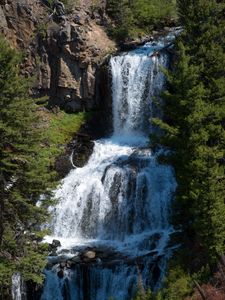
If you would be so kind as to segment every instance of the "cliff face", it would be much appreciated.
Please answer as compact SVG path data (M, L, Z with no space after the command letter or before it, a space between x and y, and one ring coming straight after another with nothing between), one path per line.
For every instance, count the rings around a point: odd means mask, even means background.
M104 26L107 22L104 12L104 3L97 9L90 8L90 1L81 1L80 7L76 7L67 12L64 18L60 19L53 16L51 18L52 10L46 5L47 1L21 0L0 0L0 29L9 41L13 47L17 48L23 51L24 57L21 67L21 72L25 77L35 76L36 81L33 92L36 97L41 97L46 95L50 97L49 102L50 106L59 106L70 112L75 112L84 110L88 110L99 107L99 99L96 95L96 84L99 71L99 67L109 53L115 51L115 45L108 37L104 30Z

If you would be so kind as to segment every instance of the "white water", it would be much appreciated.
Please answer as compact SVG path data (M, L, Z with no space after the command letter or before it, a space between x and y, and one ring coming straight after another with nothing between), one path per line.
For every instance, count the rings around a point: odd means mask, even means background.
M20 273L18 272L17 272L12 275L12 299L15 300L25 300L26 298L26 292L24 283Z
M52 209L53 220L51 226L54 235L47 240L55 238L61 240L62 248L73 249L83 246L108 248L120 254L120 260L113 266L108 267L98 263L86 267L78 266L74 269L65 271L63 280L57 277L57 265L50 271L46 271L46 280L42 300L62 300L68 297L73 300L106 300L112 297L116 300L129 300L136 289L138 277L140 272L144 286L158 287L163 277L167 260L171 252L167 245L173 229L169 222L171 203L176 184L172 167L157 164L157 154L153 155L148 147L148 136L154 129L150 122L151 118L159 114L153 102L153 98L162 92L165 80L159 66L167 67L168 61L167 55L162 53L159 57L151 57L152 52L165 46L165 41L161 41L157 45L149 44L125 55L113 57L110 62L112 75L113 117L114 133L110 138L96 141L93 153L88 162L83 168L76 168L64 179L54 195L60 200L56 207ZM127 259L134 261L128 264Z

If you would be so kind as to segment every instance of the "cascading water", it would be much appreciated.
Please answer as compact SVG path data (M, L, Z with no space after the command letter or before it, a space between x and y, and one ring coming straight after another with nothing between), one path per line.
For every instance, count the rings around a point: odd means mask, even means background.
M22 277L20 273L18 272L17 272L12 275L12 299L15 300L25 300L27 299L26 294L26 288Z
M152 53L164 47L168 42L168 38L155 44L150 43L134 51L111 58L110 64L112 76L113 110L114 133L110 138L96 141L93 153L88 162L83 168L76 168L64 179L54 195L60 200L56 207L52 208L52 229L54 237L61 241L62 246L58 252L67 262L63 266L52 263L52 269L45 271L47 277L41 300L107 300L111 297L116 300L130 300L136 289L140 279L145 287L157 288L162 280L168 259L171 253L168 243L173 229L169 222L171 203L176 184L172 168L168 166L157 164L157 154L152 154L148 146L148 136L154 129L150 122L151 118L160 113L154 105L153 98L161 93L165 80L160 67L167 67L168 61L168 55L162 51L159 56ZM81 253L91 249L92 259L81 260ZM54 256L49 262L54 261Z

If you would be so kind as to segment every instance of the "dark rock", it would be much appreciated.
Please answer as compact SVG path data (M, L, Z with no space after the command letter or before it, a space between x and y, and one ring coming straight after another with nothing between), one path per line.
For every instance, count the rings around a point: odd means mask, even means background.
M58 240L55 239L53 240L51 245L53 246L51 247L57 248L61 246L61 242Z
M64 276L64 271L62 269L57 272L57 275L61 280Z
M67 265L66 262L60 262L60 266L58 266L62 269L64 269L66 266Z
M69 154L62 154L56 159L55 164L55 169L58 173L60 177L61 178L65 177L70 171L73 167L72 163L71 162Z
M47 265L45 267L46 270L51 270L54 265L53 263L48 261Z
M67 261L66 264L66 268L69 269L72 267L72 263L69 261Z
M66 255L58 255L57 257L57 255L53 257L49 257L49 262L55 265L58 264L60 264L62 262L66 262L68 258Z
M66 249L63 249L59 251L59 254L65 255L70 253L70 250Z
M55 249L51 250L51 252L49 254L49 256L57 256L57 252L56 249Z
M49 252L50 252L49 256L57 256L57 248L61 246L61 244L59 240L53 240L51 245L50 243L49 246Z
M74 151L72 156L73 164L77 167L82 167L85 165L93 151L94 146L94 142L90 140L90 136L88 135L81 134L77 134L76 141L76 143L74 147Z
M71 258L68 260L68 263L74 264L75 262L75 264L83 262L82 261L80 257L80 256L75 256Z
M82 100L78 99L75 101L71 101L68 103L66 103L65 107L65 111L68 113L72 113L81 111L83 106L81 101Z

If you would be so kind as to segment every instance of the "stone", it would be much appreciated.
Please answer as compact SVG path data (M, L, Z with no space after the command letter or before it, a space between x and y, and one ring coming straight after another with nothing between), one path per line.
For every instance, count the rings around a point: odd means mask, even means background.
M64 276L64 271L62 269L57 272L57 275L61 280Z
M76 256L72 257L69 261L68 259L68 262L75 263L81 263L81 259L80 256Z
M64 108L66 112L71 113L82 111L82 102L79 100L75 100L73 101L72 101L66 104Z
M66 102L71 101L71 94L70 96L69 94L65 96L65 101L68 101Z
M60 266L58 266L62 269L64 269L66 266L66 262L60 262Z
M93 251L88 251L84 253L81 255L85 258L90 259L94 259L96 257L96 253Z
M7 26L7 22L5 16L5 15L2 8L1 7L0 5L0 28L6 28Z
M92 141L91 140L90 136L80 134L76 136L76 143L74 146L73 157L72 155L73 164L77 167L83 167L86 163L91 154L92 154L94 146L94 142Z
M61 246L61 242L58 240L55 239L53 240L51 245L53 246L51 247L57 248Z
M170 31L171 28L167 26L165 26L164 29L164 31Z
M59 251L59 254L63 254L61 255L65 254L69 254L70 252L70 250L68 249L63 249Z
M57 256L57 254L56 250L51 250L51 253L50 251L49 256Z
M58 173L60 177L61 178L65 177L70 171L73 167L71 162L69 154L63 154L58 157L57 158L55 162L55 169Z

